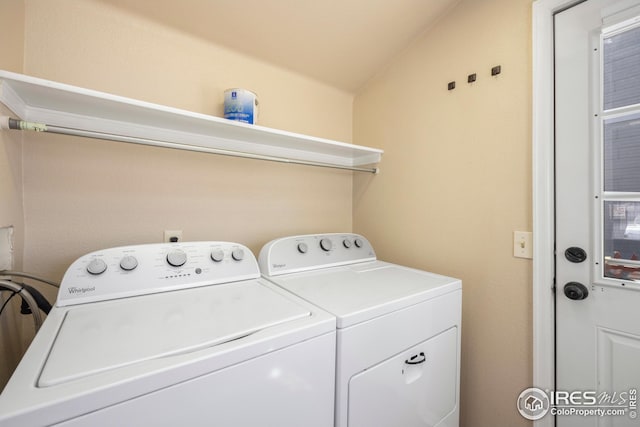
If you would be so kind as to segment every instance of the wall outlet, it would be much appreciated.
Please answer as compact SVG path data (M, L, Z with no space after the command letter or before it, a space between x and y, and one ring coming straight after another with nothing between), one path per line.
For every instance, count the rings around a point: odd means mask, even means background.
M11 270L13 267L13 226L7 227L0 227L0 271L5 270Z
M533 257L533 249L532 232L514 231L513 236L513 256L521 258L532 259Z
M182 230L165 230L164 233L164 240L162 240L166 243L172 242L173 243L182 241Z

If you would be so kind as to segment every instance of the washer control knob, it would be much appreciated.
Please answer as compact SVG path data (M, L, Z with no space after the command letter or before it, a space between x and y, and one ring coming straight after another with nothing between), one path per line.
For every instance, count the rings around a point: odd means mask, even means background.
M357 248L361 248L364 244L364 243L361 238L356 238L354 241L354 243Z
M328 238L324 238L320 240L320 245L321 249L327 252L331 250L332 248L332 244L331 240L327 239Z
M243 260L244 256L244 250L239 248L238 249L234 249L232 252L232 257L235 261L239 261Z
M173 250L167 254L167 261L171 266L175 267L179 267L185 264L187 260L187 256L185 252L179 249L174 249L176 250Z
M138 261L137 260L134 256L128 255L122 258L120 262L120 266L123 270L128 271L134 270L138 265Z
M343 246L348 249L351 248L352 244L352 242L348 239L344 239L343 242Z
M106 264L102 259L98 258L94 258L87 266L86 268L87 272L93 275L99 275L105 272L107 268Z
M224 257L224 253L222 249L214 249L211 253L211 259L215 262L220 262L222 261Z
M307 253L308 249L308 245L306 243L302 242L297 245L297 249L299 253L303 254Z

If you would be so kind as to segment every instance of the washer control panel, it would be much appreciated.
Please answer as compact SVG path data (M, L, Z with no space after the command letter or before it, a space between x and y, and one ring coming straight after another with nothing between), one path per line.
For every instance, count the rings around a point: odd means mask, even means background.
M262 274L266 276L271 276L355 263L376 260L376 255L369 241L361 235L350 233L334 233L330 234L292 236L274 240L266 244L262 249L259 255L259 263Z
M69 267L63 278L58 295L56 305L63 306L190 288L258 278L260 274L256 259L248 248L238 243L210 242L187 242L140 245L119 247L101 250L82 256Z

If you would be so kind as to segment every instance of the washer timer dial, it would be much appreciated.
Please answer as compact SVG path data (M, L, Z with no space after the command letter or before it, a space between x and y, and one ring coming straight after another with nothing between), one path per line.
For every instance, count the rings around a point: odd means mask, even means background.
M87 272L93 275L99 275L105 272L107 268L107 266L103 259L98 258L94 258L94 259L90 261L86 268Z
M331 240L327 239L328 238L324 238L320 240L320 245L321 249L327 252L331 250L332 248L332 244Z
M211 252L210 256L213 261L217 263L223 261L224 257L224 253L222 249L215 249Z
M238 249L234 249L232 252L232 258L236 261L240 261L244 259L244 250L239 248Z
M185 252L179 249L174 249L176 250L173 250L167 254L167 261L171 266L175 267L179 267L185 264L187 260L187 256Z
M123 270L127 271L131 271L135 269L138 265L138 261L137 260L134 256L128 255L122 258L120 262L120 266Z

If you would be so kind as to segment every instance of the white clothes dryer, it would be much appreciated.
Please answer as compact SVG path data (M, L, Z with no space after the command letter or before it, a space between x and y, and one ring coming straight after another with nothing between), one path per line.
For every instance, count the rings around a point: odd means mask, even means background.
M274 283L335 315L337 319L336 408L335 427L457 427L459 423L460 341L462 284L460 280L377 260L374 250L367 239L358 234L325 234L286 237L269 242L260 252L259 262L263 275Z
M296 427L305 426L328 427L333 425L335 357L335 317L261 278L255 257L245 246L227 242L193 242L129 246L102 250L81 257L70 266L63 279L56 303L0 397L0 426L143 426Z

